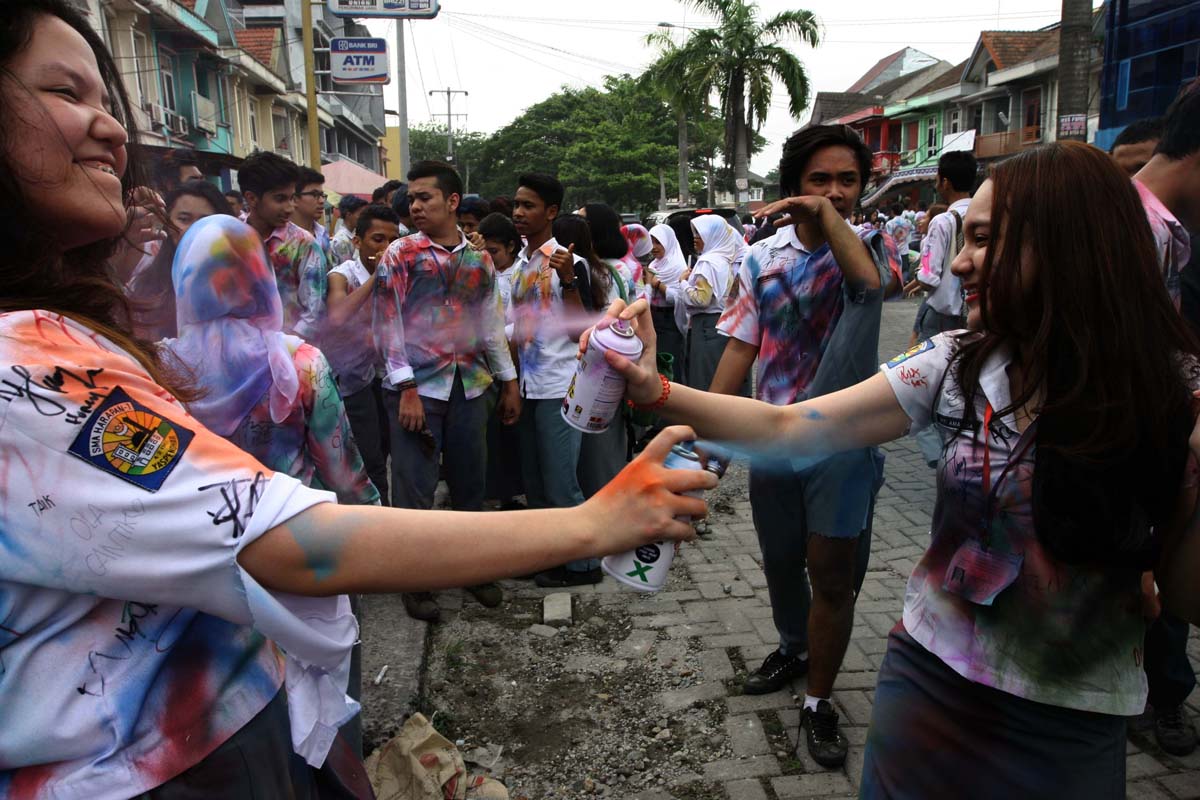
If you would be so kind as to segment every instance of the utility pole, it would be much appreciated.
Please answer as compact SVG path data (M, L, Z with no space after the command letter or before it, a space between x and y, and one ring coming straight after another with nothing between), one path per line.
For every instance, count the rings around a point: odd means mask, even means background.
M1057 139L1087 141L1087 126L1091 40L1092 0L1062 0L1061 13L1058 79Z
M321 154L315 67L315 47L313 27L312 0L301 0L302 32L307 113L307 126L309 145L309 156L311 168L319 171L321 167Z
M398 111L400 176L404 181L410 168L410 155L407 104L405 49L404 34L406 21L400 17L396 22L395 45L398 70L397 82L398 88Z
M454 90L449 88L441 90L431 90L427 93L431 96L438 94L445 94L447 111L445 115L447 122L447 160L450 164L454 162L454 151L453 128L452 121L454 116L465 116L452 114L452 99L454 94L461 94L468 97L469 92L462 90Z

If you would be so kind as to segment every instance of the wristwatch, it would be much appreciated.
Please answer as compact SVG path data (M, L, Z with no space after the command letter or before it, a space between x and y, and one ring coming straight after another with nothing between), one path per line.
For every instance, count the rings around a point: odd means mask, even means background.
M567 292L576 290L576 280L572 279L571 281L565 281L560 278L560 284L562 291Z

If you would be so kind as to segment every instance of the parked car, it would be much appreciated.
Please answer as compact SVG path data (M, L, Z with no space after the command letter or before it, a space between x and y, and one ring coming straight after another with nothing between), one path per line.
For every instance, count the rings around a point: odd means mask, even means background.
M695 254L693 246L693 236L690 223L695 217L706 214L715 214L721 216L740 234L744 234L744 229L736 209L731 207L721 207L717 208L687 208L652 212L643 223L648 229L658 224L667 224L674 230L685 258L690 258Z

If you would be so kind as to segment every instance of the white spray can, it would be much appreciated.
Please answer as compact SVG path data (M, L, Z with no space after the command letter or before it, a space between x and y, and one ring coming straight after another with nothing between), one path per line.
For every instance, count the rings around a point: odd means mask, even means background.
M604 354L609 349L637 362L644 348L628 321L619 319L607 325L603 322L593 329L585 352L578 362L577 369L563 402L561 413L563 418L569 425L586 433L598 434L606 431L623 403L626 385L626 379L606 362Z

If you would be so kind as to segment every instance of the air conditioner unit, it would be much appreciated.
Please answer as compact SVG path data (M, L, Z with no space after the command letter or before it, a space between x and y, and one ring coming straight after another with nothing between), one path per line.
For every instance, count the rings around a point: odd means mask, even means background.
M174 112L168 112L168 125L172 134L176 136L186 136L189 131L189 127L186 118Z
M152 103L145 103L144 109L148 117L150 125L154 127L160 127L166 124L164 109L160 105Z

